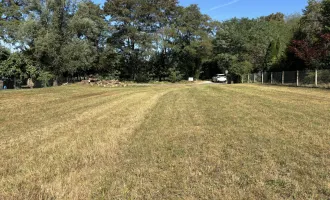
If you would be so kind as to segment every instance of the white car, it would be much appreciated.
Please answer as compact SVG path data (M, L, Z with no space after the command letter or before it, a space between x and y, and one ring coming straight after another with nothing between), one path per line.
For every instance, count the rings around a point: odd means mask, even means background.
M227 78L225 74L218 74L212 78L212 81L215 82L223 83L227 83Z

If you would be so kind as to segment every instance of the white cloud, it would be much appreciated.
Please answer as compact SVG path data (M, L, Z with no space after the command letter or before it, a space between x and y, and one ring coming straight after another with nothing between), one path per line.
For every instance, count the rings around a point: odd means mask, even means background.
M214 7L209 10L210 11L211 11L224 7L234 4L240 1L241 0L233 0L233 1L220 5Z

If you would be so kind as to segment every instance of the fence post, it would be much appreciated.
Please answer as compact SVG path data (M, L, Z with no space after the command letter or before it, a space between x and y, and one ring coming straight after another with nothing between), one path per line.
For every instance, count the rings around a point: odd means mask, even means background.
M297 70L297 88L299 85L299 70Z
M286 72L282 71L282 83L284 86L284 76L285 74L284 73Z
M256 73L253 74L254 79L254 83L256 83Z
M250 83L250 74L248 72L248 83Z
M318 70L316 68L315 73L315 85L317 88L318 84Z
M273 72L271 72L271 84L273 84Z
M264 84L264 72L262 70L262 84Z

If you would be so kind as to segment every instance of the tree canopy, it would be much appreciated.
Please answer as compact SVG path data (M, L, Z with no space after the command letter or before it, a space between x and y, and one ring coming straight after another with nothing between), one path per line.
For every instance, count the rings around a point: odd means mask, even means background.
M235 18L220 22L213 20L208 16L202 13L197 5L192 5L185 7L179 5L177 0L107 0L103 7L88 0L79 1L71 0L51 0L47 1L39 0L1 0L0 5L0 44L6 44L11 47L12 53L4 45L0 49L0 77L13 78L56 79L87 76L91 74L118 79L140 81L161 80L176 81L190 77L208 79L217 73L223 73L227 70L238 79L247 73L265 70L302 69L324 68L328 66L329 59L330 29L330 0L310 0L302 15L296 14L286 16L281 13L274 13L254 19L244 18Z

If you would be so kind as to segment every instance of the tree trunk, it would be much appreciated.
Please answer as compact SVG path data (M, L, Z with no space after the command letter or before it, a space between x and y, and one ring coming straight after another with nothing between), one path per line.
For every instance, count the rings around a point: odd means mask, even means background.
M53 82L53 87L54 87L58 86L58 82L57 77L56 77Z
M17 89L16 84L16 77L14 77L14 89Z

